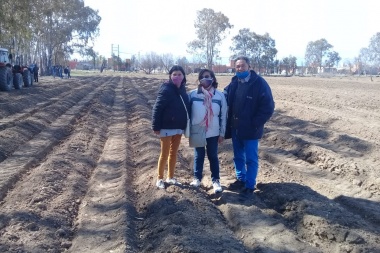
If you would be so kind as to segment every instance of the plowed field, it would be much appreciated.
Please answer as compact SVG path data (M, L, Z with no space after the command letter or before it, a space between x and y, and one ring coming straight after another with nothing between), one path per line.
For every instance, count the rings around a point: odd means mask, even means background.
M188 147L187 139L182 138L175 177L184 185L168 185L164 191L155 187L157 162L160 150L159 138L151 131L151 114L158 87L167 76L113 73L109 72L65 79L43 77L32 87L0 93L0 252L185 252L380 252L380 77L358 77L327 78L297 77L266 77L272 89L276 104L275 113L266 126L265 134L260 143L260 167L258 179L258 191L251 197L228 191L225 187L234 180L232 141L227 139L219 148L223 193L215 195L212 191L209 168L206 162L201 188L195 189L188 184L192 181L193 150ZM195 87L196 75L188 75L188 90ZM217 77L221 88L228 84L230 76Z

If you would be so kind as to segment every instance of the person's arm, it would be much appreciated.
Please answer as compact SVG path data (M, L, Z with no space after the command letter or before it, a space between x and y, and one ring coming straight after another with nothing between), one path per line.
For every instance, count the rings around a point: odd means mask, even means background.
M192 108L193 104L192 102L192 98L194 95L194 91L190 91L188 94L189 103L189 107L188 111L190 120L192 123Z
M275 106L271 90L268 84L266 82L263 84L263 88L260 91L257 114L254 116L253 123L254 126L257 127L264 125L271 117L273 114Z
M224 97L225 95L225 99L228 103L228 96L231 84L231 83L225 87L223 91Z
M224 138L226 129L227 119L227 114L228 108L226 99L224 95L222 93L221 96L221 108L220 125L220 133L219 135Z
M160 131L161 130L162 122L162 114L165 108L169 102L169 93L167 89L165 89L164 85L162 85L158 93L158 95L152 111L152 128L155 133Z

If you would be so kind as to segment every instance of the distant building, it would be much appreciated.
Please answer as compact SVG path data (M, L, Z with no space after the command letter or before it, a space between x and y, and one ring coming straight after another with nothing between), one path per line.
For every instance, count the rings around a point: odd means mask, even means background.
M213 72L216 73L229 73L228 70L229 68L225 65L213 65L212 68Z
M93 69L93 64L92 64L88 62L77 62L77 64L76 69L83 70L88 70Z
M320 67L322 68L318 68L318 73L335 73L333 74L337 73L337 68L333 67Z
M73 60L68 62L68 67L69 65L70 69L77 69L77 65L78 63L76 59Z

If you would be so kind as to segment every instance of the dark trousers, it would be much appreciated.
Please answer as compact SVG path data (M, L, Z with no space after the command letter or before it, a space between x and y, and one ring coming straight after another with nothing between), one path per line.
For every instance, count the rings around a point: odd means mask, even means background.
M219 170L218 147L218 142L219 136L215 136L215 137L206 138L206 147L199 147L195 148L194 161L194 177L199 179L201 182L202 178L204 164L204 160L207 151L207 156L210 164L211 176L211 178L212 182L213 182L220 179L219 174Z

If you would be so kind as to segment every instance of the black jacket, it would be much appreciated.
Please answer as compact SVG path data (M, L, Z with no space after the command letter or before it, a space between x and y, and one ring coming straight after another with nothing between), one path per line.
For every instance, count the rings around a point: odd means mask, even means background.
M231 131L234 127L238 138L249 140L259 139L263 136L264 125L270 118L273 114L275 105L270 87L264 79L256 74L252 69L250 72L251 76L248 82L242 85L249 85L247 93L242 97L236 98L235 93L239 83L238 77L234 76L231 81L231 83L223 90L226 96L228 107L228 115L225 139L231 138ZM237 115L233 115L235 102L236 99L242 100L242 108L239 109Z
M188 111L189 109L189 101L185 86L183 83L178 89L172 82L166 82L168 83L163 83L159 89L158 95L155 104L153 108L152 117L152 129L155 131L159 131L162 129L180 129L185 130L187 123L187 114L183 103L180 97L181 95Z

